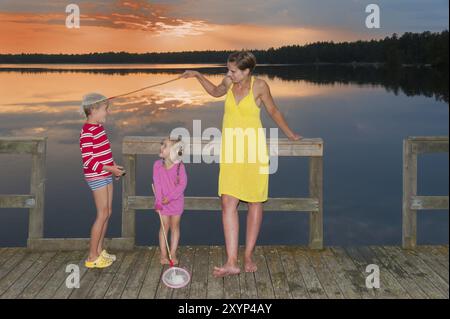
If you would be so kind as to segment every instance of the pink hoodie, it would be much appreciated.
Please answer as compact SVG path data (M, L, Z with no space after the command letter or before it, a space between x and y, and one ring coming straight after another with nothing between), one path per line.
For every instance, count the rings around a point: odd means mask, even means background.
M187 184L187 177L185 167L183 163L175 164L169 169L166 169L162 159L155 161L153 168L153 182L155 189L155 210L160 210L161 214L169 216L182 214L184 210L184 194ZM166 204L162 203L165 196L170 203ZM179 169L178 178L177 177L177 171L179 165Z

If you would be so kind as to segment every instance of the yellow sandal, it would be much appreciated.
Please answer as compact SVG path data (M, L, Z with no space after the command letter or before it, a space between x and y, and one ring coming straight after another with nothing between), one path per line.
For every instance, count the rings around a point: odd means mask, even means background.
M108 251L104 250L101 252L101 256L114 262L115 260L116 262L116 255L110 254L106 252Z
M100 256L94 261L90 261L86 260L85 263L85 267L90 269L97 268L106 268L112 265L112 261L101 256Z

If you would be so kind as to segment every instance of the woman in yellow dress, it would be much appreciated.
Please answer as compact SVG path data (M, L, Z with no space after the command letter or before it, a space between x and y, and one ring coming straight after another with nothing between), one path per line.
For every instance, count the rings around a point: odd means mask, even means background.
M239 222L237 209L240 201L248 202L246 242L244 261L245 272L254 272L258 269L253 259L253 254L262 221L263 203L268 199L268 176L269 166L266 140L260 118L260 110L262 104L272 118L290 140L298 140L303 138L291 130L282 114L276 106L271 95L269 86L264 80L255 78L252 74L256 65L256 59L253 54L247 51L240 51L230 55L227 62L228 72L226 76L218 86L212 83L197 71L186 71L182 77L186 78L195 77L209 94L214 97L226 96L222 128L222 139L218 193L221 199L222 209L222 215L227 255L227 262L221 267L215 267L213 276L220 277L239 274L241 270L238 266Z

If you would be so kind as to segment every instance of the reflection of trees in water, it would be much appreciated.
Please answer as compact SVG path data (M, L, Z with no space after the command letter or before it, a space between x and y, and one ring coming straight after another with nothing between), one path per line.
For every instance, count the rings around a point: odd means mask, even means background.
M418 96L434 97L439 101L449 102L449 75L448 70L441 71L430 68L417 68L413 67L395 68L355 67L336 65L329 65L327 66L315 66L285 67L281 73L280 68L266 67L259 69L259 72L266 74L271 78L279 78L285 80L303 80L319 84L345 84L368 85L382 85L387 91L392 92L397 96L400 91L409 96Z
M441 70L433 68L424 67L420 68L414 67L384 68L386 67L339 65L332 64L328 65L290 65L258 66L256 70L257 74L288 81L297 81L301 80L318 84L328 85L333 84L380 85L388 91L397 95L401 92L408 96L420 96L433 97L437 100L449 103L449 76L448 69ZM135 73L156 74L181 74L184 70L179 68L157 69L135 68L88 69L40 68L0 68L0 72L19 72L24 74L33 73L84 73L118 75L126 75ZM224 75L227 71L225 67L198 67L199 72L211 75Z

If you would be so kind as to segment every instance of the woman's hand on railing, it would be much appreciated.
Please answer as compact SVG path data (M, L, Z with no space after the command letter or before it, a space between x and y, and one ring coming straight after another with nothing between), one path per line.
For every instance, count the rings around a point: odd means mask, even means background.
M293 141L297 141L303 139L303 137L298 134L294 133L292 135L288 136L289 140Z

